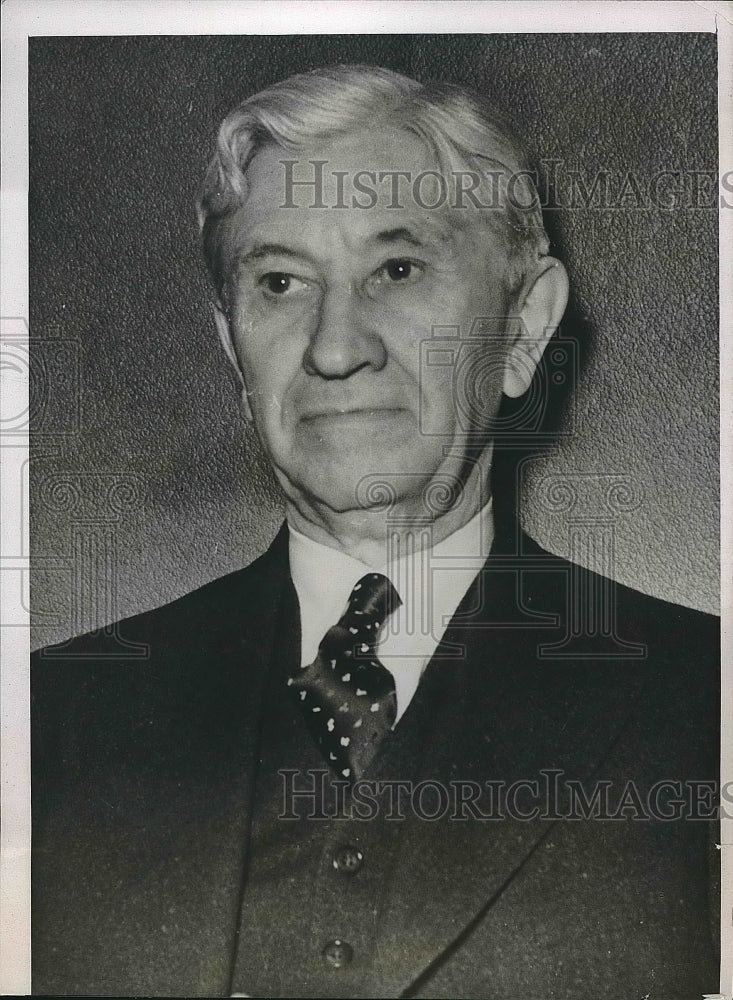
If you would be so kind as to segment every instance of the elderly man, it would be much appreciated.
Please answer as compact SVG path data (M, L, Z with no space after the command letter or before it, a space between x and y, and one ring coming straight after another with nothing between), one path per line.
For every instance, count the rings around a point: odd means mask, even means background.
M492 456L503 435L501 399L525 394L566 305L568 277L549 249L531 176L506 126L479 96L457 87L421 85L385 69L345 65L294 77L245 100L223 123L199 204L205 253L216 290L215 317L221 341L241 380L242 400L285 495L287 522L267 553L246 569L122 625L121 635L149 649L146 660L117 662L97 634L40 653L34 666L35 993L340 997L688 996L717 989L710 835L716 759L716 629L710 618L630 591L543 552L516 528L492 493Z

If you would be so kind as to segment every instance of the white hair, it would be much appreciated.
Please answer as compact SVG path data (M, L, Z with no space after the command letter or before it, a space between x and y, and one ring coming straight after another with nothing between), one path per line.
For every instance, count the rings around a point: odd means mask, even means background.
M291 153L321 141L386 124L419 136L434 153L442 170L460 167L476 170L483 164L491 185L498 185L498 196L493 201L501 210L485 213L494 223L498 215L507 237L509 264L506 281L515 290L538 259L549 251L549 241L544 228L539 197L520 146L503 117L480 94L463 87L442 83L425 85L388 69L360 64L331 66L292 76L246 99L225 118L219 130L215 153L208 166L197 205L206 262L218 291L223 285L220 234L220 223L244 205L248 196L247 169L255 154L266 145L275 145ZM507 197L507 179L512 178L513 197Z

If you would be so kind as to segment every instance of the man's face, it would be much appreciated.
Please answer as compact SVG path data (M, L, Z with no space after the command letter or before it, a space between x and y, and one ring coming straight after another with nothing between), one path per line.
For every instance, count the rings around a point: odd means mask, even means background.
M256 428L286 495L340 512L363 507L364 478L378 476L391 484L399 499L409 500L439 474L458 472L465 449L462 422L455 403L454 369L450 364L421 365L421 349L436 327L459 327L464 339L476 318L505 316L509 301L504 281L508 255L501 237L471 208L421 208L411 196L409 181L401 190L397 208L389 183L377 184L378 202L370 208L352 207L353 177L361 171L410 171L413 176L438 167L422 141L408 133L385 128L366 135L347 136L294 155L272 146L258 152L247 172L249 191L246 204L224 224L225 289L233 344L242 371ZM488 426L500 402L502 351L489 342L484 372L495 373L481 388L481 410L476 418ZM323 169L323 203L348 205L344 208L316 208L313 186L286 186L286 159L297 159L291 178L314 179L312 160L327 161ZM420 191L423 204L437 200L427 181Z

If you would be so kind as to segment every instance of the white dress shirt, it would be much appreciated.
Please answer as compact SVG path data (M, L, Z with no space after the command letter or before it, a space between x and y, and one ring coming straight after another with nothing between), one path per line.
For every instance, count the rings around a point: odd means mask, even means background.
M301 666L314 661L323 636L342 616L354 585L368 572L380 572L388 576L403 602L383 625L376 648L379 659L395 677L398 720L413 698L424 669L431 658L460 602L487 558L493 541L492 505L490 501L469 522L434 546L429 545L429 526L397 536L385 564L372 566L329 546L316 542L289 526L290 570L300 606L301 628Z

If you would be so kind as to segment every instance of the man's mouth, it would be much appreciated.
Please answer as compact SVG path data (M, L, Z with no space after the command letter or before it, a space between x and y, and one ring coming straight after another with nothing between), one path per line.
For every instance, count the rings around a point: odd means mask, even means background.
M371 420L387 419L406 413L405 408L397 406L378 407L374 406L360 406L344 408L329 408L305 413L301 418L301 422L308 423L325 420Z

